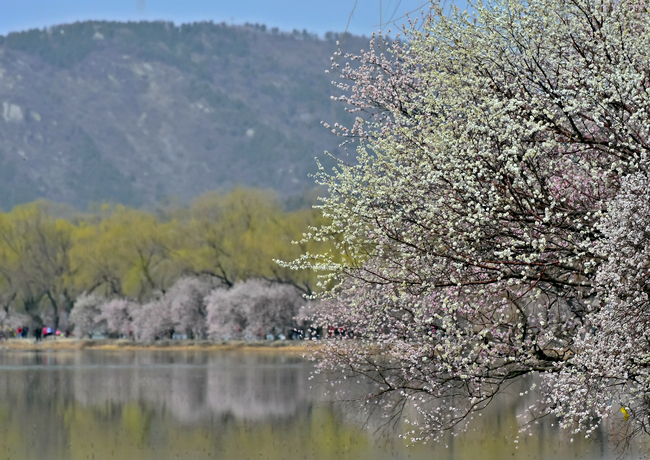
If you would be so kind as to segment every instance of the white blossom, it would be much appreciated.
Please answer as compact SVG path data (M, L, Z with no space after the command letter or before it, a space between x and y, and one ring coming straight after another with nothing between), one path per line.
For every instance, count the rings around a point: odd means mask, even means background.
M476 3L471 12L453 11L447 17L435 6L422 22L407 24L402 42L377 36L360 56L347 55L350 64L332 67L340 73L340 98L358 117L352 128L333 128L347 145L358 140L356 163L339 163L332 172L321 170L317 180L330 191L320 207L330 224L311 230L312 240L331 241L337 250L319 255L307 254L292 264L296 268L310 267L322 272L322 286L330 287L317 320L323 325L341 325L353 332L353 339L330 341L320 366L368 376L381 385L365 401L381 401L398 410L410 401L421 414L408 438L423 440L464 423L515 379L538 372L545 383L536 388L538 404L522 413L523 419L552 413L561 418L563 426L589 432L606 416L621 416L620 405L626 408L625 422L637 425L632 434L648 428L646 400L648 352L646 328L649 224L647 152L650 148L650 17L645 0L496 0Z

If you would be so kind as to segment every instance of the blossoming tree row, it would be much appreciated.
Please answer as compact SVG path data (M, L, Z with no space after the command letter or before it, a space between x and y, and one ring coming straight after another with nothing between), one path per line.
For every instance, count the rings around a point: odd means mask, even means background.
M249 280L228 288L214 278L185 277L180 279L164 294L160 293L148 302L143 304L124 298L108 298L95 294L83 294L76 301L70 315L70 321L74 326L74 334L80 338L102 335L144 341L172 338L174 334L191 339L263 339L270 335L275 338L283 336L287 338L299 324L297 318L301 309L306 303L301 294L295 287L285 284L271 283L261 280Z

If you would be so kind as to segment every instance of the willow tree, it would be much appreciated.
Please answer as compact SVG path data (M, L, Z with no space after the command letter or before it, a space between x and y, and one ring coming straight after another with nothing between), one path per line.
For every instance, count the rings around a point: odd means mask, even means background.
M10 308L15 313L23 313L29 315L39 324L45 321L57 327L66 328L65 320L72 307L74 298L78 293L72 283L75 271L70 262L73 235L76 229L73 224L63 219L54 218L51 214L52 205L45 202L36 202L29 204L18 206L8 213L0 215L0 281L4 311L9 314Z
M530 418L555 413L565 427L590 433L605 416L625 417L629 436L650 429L650 346L648 341L650 212L648 191L650 134L650 16L645 0L496 0L473 5L470 13L457 10L446 15L435 5L423 20L408 23L400 42L377 36L360 56L347 55L349 64L340 67L334 59L342 101L358 116L354 125L329 127L348 141L358 141L356 162L320 172L319 181L330 190L320 208L331 223L314 230L308 238L334 241L338 250L321 256L305 255L293 265L321 270L338 283L327 296L320 322L349 328L351 339L330 342L321 366L368 377L379 384L365 400L399 409L410 400L422 415L411 432L413 439L427 439L453 427L462 426L513 381L534 373L541 375L536 406L525 409Z

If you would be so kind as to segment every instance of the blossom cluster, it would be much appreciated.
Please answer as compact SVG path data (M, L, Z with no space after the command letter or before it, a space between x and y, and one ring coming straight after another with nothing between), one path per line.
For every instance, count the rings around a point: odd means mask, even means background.
M397 410L411 404L421 413L410 434L414 440L434 438L444 430L461 427L514 380L533 374L541 375L538 404L524 409L527 419L554 413L565 427L590 433L606 416L623 412L631 434L647 430L650 383L647 329L650 220L648 152L650 148L650 17L645 0L496 0L476 3L470 12L455 10L448 14L435 6L422 19L405 25L402 40L379 35L360 56L347 55L350 64L339 67L337 54L332 71L340 73L340 98L358 116L353 128L333 127L346 142L358 141L356 161L319 174L318 181L330 191L319 206L330 224L314 229L306 238L333 241L338 251L317 255L307 254L292 264L298 268L310 267L323 272L323 283L334 283L317 318L322 324L340 324L354 331L354 339L330 342L320 367L372 379L378 386L364 401Z

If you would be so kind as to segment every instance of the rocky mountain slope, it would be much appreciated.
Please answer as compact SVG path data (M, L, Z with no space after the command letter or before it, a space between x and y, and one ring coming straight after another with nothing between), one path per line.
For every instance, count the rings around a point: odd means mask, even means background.
M227 189L237 184L274 189L283 194L297 193L314 186L307 174L315 170L315 157L336 148L340 141L319 124L322 119L330 123L349 120L341 105L329 99L334 90L325 71L329 66L329 58L336 49L335 36L322 41L306 33L283 33L257 25L232 27L223 24L201 23L178 27L164 22L144 23L85 22L0 36L0 207L4 209L41 197L84 208L91 202L115 202L144 207L174 197L186 200L208 190ZM347 37L343 49L354 51L368 45L365 38Z

